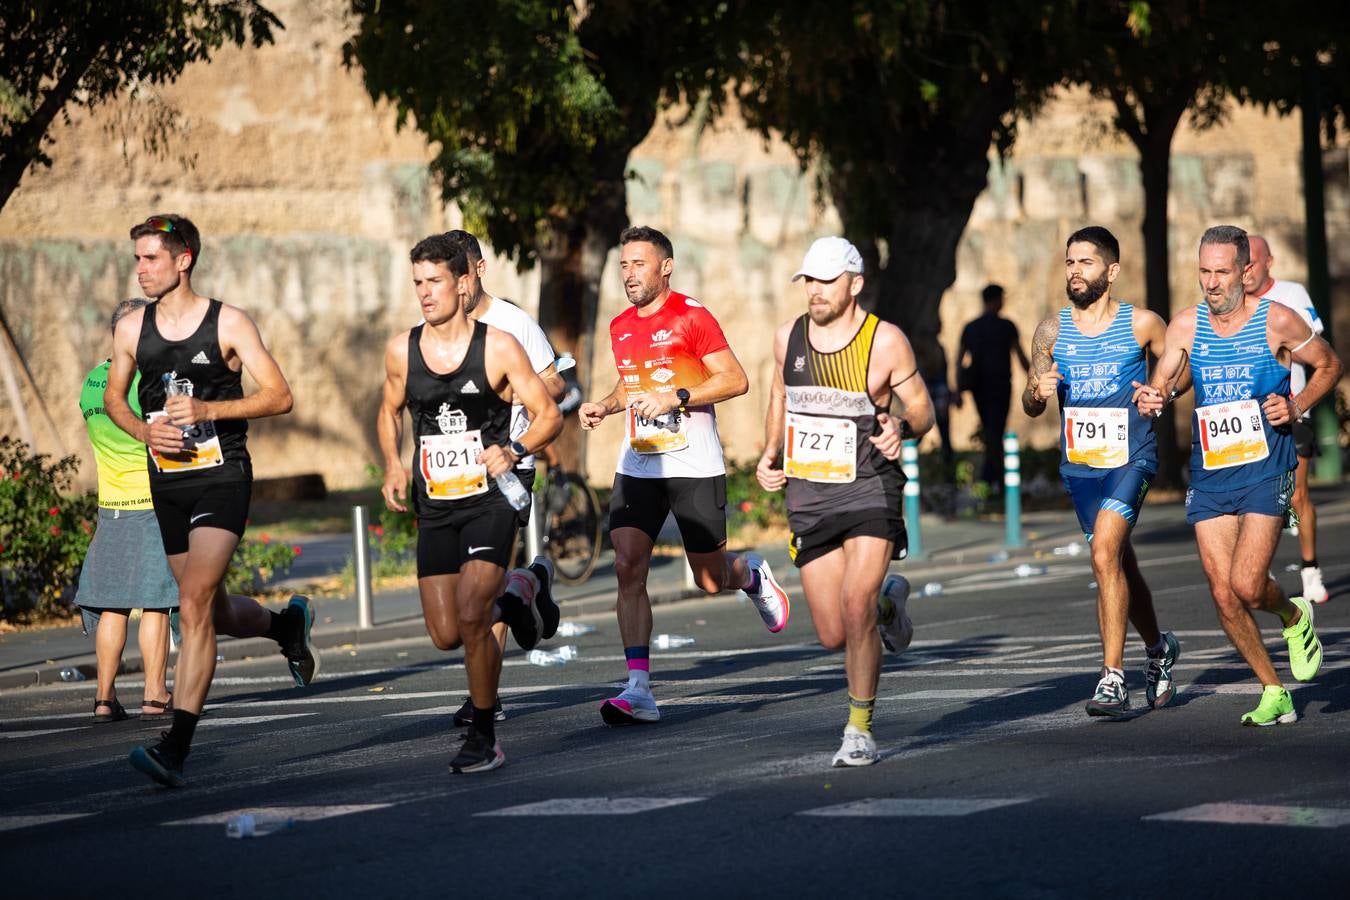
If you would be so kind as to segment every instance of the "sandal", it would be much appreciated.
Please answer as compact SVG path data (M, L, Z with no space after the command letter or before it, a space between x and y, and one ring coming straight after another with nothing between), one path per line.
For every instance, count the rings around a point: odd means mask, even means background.
M174 710L173 701L173 695L170 691L167 701L161 701L144 699L141 704L142 708L141 714L141 718L160 718L171 714ZM149 713L145 712L146 707L152 708L159 711Z
M94 724L102 724L126 720L129 716L125 709L116 698L106 700L96 699L94 707ZM106 707L110 712L100 713L99 709Z

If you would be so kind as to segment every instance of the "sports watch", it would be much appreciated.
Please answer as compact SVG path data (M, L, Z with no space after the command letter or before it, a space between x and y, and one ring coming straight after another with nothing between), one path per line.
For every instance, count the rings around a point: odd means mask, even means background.
M511 440L508 445L510 452L516 456L518 461L530 455L528 449L520 442L516 440Z
M675 393L679 401L679 405L678 409L682 413L686 411L686 407L690 399L690 392L684 388L678 388Z

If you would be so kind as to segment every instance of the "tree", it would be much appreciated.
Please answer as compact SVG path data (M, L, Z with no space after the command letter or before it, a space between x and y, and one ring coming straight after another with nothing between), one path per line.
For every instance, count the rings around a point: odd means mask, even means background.
M128 89L175 80L189 63L210 58L211 53L227 42L240 46L247 40L257 47L272 40L272 29L283 27L279 19L255 0L25 0L0 6L0 144L0 209L5 205L31 164L49 165L50 128L58 116L68 116L71 108L92 108Z
M348 65L360 65L370 95L395 103L401 123L412 122L438 148L432 164L446 200L457 202L469 226L523 268L541 265L540 322L557 349L573 349L585 384L605 258L628 222L625 184L629 154L649 133L662 102L692 96L722 83L718 60L731 30L726 5L708 0L648 5L612 0L578 3L555 0L514 0L498 3L415 0L352 0L360 27L344 48ZM576 451L576 433L570 424L565 453Z
M866 0L827 4L803 0L784 0L746 40L744 70L736 92L750 122L766 134L780 133L796 151L803 166L819 160L822 181L841 216L846 234L863 252L870 277L864 285L879 316L904 327L916 347L936 345L941 294L955 281L957 248L978 195L986 188L991 144L1004 153L1013 145L1017 116L1034 111L1062 77L1064 58L1057 50L1069 5L1035 0L993 4L969 0Z

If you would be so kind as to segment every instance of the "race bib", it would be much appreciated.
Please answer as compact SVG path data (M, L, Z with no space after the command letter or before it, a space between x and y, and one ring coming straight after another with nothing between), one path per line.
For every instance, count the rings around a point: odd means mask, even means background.
M457 500L485 493L488 489L486 467L476 461L483 448L480 430L472 430L452 434L424 435L420 438L418 463L424 479L427 498L437 500Z
M1127 408L1067 407L1065 411L1064 430L1064 443L1067 462L1086 465L1093 468L1112 469L1125 465L1129 461L1128 412Z
M174 474L211 468L223 465L223 452L213 421L196 423L184 432L184 447L182 451L171 455L160 453L151 447L147 448L157 471L162 474ZM167 417L167 413L161 410L149 414L146 420L151 423Z
M1267 458L1269 453L1263 422L1263 413L1255 399L1199 407L1195 411L1198 421L1203 466L1204 470L1217 470L1251 463Z
M786 416L784 472L789 477L820 483L852 483L856 477L856 452L857 428L853 420L820 417L788 412Z
M631 405L628 409L628 436L630 445L634 452L641 454L651 454L677 451L687 446L688 438L684 430L684 418L678 410L650 419L638 414Z

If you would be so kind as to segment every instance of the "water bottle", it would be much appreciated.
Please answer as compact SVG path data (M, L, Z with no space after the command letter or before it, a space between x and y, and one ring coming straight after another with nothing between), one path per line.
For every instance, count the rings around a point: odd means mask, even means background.
M653 642L658 649L676 649L695 644L695 638L687 636L666 634L663 633L656 636Z
M1009 554L1007 550L999 550L990 556L989 561L992 563L1000 563L1008 560Z
M597 631L597 627L591 624L568 621L559 624L556 634L563 637L572 637L581 636L593 633Z
M509 470L496 477L497 487L515 510L523 510L530 502L530 495L513 471Z
M1046 566L1042 565L1033 565L1024 563L1017 566L1013 573L1020 578L1024 578L1032 576L1045 574L1047 570Z
M162 378L166 402L169 397L182 396L192 396L190 384L185 388L183 382L175 379L176 372L168 372L163 374ZM180 428L185 437L190 434L193 426L185 426Z
M576 647L572 645L567 645L553 650L543 650L537 649L529 651L526 658L528 662L534 665L545 667L564 665L579 655Z
M290 817L269 817L250 814L242 814L231 817L226 823L226 834L228 838L238 839L263 837L276 832L290 829L295 826L294 819Z
M60 670L59 676L62 682L78 682L87 680L85 674L77 668L71 667L67 667Z
M926 597L931 597L940 596L943 592L943 585L939 582L927 582L923 588L921 594Z
M1053 548L1053 554L1057 556L1077 556L1082 554L1084 550L1083 545L1079 542L1075 541L1065 545Z

